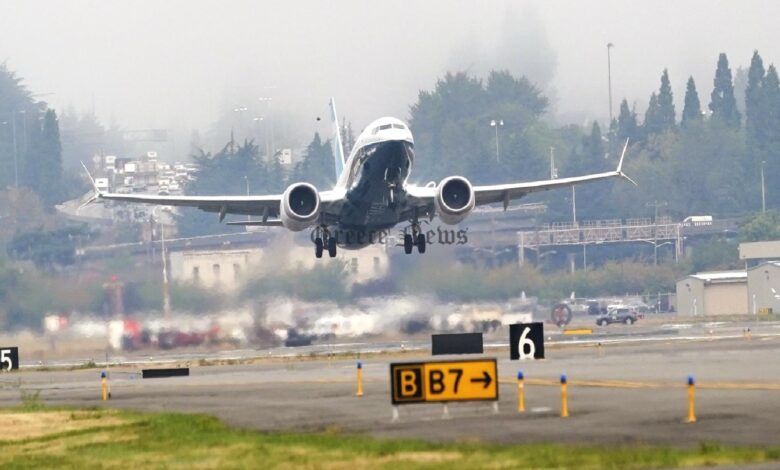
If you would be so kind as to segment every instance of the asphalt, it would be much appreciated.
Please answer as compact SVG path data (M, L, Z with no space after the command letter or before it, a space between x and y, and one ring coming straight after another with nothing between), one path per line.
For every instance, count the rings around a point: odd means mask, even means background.
M192 367L189 378L141 379L141 364L110 368L111 401L101 402L99 369L26 371L0 375L0 403L10 406L21 402L21 391L39 390L44 403L51 405L102 406L154 411L180 411L214 415L233 426L264 431L335 431L364 433L379 437L418 438L435 441L484 441L505 443L556 442L606 445L639 443L690 446L706 441L740 445L780 445L780 336L776 325L755 326L752 339L726 333L700 336L690 339L660 336L651 341L557 343L548 347L545 360L520 362L508 360L508 348L494 348L482 357L498 357L500 382L497 414L491 403L450 403L446 419L441 403L398 406L399 421L393 423L389 379L389 362L431 359L425 350L362 357L365 395L356 398L356 358L271 357L249 364ZM697 423L686 423L687 403L686 378L692 374L697 382L696 403ZM569 377L569 418L561 418L559 377L563 372ZM516 373L522 369L526 378L526 413L517 413Z

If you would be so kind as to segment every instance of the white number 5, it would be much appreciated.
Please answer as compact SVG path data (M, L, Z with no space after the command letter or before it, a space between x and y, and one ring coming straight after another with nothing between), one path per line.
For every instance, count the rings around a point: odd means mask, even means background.
M535 356L535 345L532 341L527 338L527 334L530 332L530 328L526 327L520 337L518 344L519 357L521 360L528 359L533 359ZM528 347L528 351L526 354L526 345Z
M3 363L7 364L7 367L4 367L0 366L0 369L12 370L13 368L13 363L10 356L11 350L7 349L4 349L0 350L0 364L4 364Z

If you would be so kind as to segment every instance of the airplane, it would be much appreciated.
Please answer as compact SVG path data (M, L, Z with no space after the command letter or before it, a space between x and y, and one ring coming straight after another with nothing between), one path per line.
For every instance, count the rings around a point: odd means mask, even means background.
M331 119L335 130L332 142L337 181L333 189L322 191L307 182L291 183L282 194L235 196L189 196L111 193L99 190L87 171L95 192L85 205L97 200L195 207L204 211L217 213L221 223L228 214L259 216L259 220L227 222L228 225L258 226L280 226L295 232L312 229L316 258L321 258L325 250L331 258L336 256L337 248L358 249L373 243L399 223L409 223L404 230L404 252L409 255L415 248L421 254L426 252L426 238L420 227L420 219L437 217L445 224L456 225L465 219L476 206L502 202L505 211L510 202L531 193L618 177L637 184L622 171L628 140L624 147L616 170L580 176L518 183L474 186L464 176L448 176L437 184L433 182L420 187L408 183L415 157L413 133L402 120L391 117L383 117L372 122L361 133L349 155L345 160L339 129L335 103L330 99Z

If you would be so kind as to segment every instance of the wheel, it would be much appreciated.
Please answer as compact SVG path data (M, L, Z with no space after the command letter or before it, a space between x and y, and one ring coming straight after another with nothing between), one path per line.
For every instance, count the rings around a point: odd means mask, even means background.
M606 322L602 320L598 320L600 321L597 321L597 325L600 326L604 326Z
M426 249L426 239L425 235L421 233L417 235L417 237L416 244L418 249L418 253L423 254L425 253Z
M329 257L333 258L336 256L337 252L336 238L334 237L329 237L328 240L328 251Z
M404 237L404 250L406 254L411 254L413 249L413 239L411 234L405 234Z
M625 321L626 326L627 325L629 325L633 324L634 320L630 317L627 317Z
M322 238L317 237L315 240L315 254L316 258L322 258L323 252L323 242Z

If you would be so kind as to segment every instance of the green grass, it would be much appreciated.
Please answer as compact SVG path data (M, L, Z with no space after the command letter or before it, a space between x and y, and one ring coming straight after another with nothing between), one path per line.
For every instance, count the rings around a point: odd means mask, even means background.
M363 436L343 435L337 430L313 434L291 433L262 433L230 429L212 417L166 413L152 414L112 410L67 410L47 408L36 410L18 409L0 411L0 426L7 425L16 419L18 432L0 434L0 469L58 468L63 469L104 468L253 468L276 469L304 468L350 469L408 469L427 468L452 470L485 468L498 469L548 468L561 469L635 469L755 463L780 459L780 448L768 449L726 447L708 442L692 449L636 446L604 447L551 444L527 444L512 446L471 443L438 444L408 440L380 440ZM37 427L29 421L51 419L53 424ZM17 437L28 428L29 436L20 440L9 440Z

